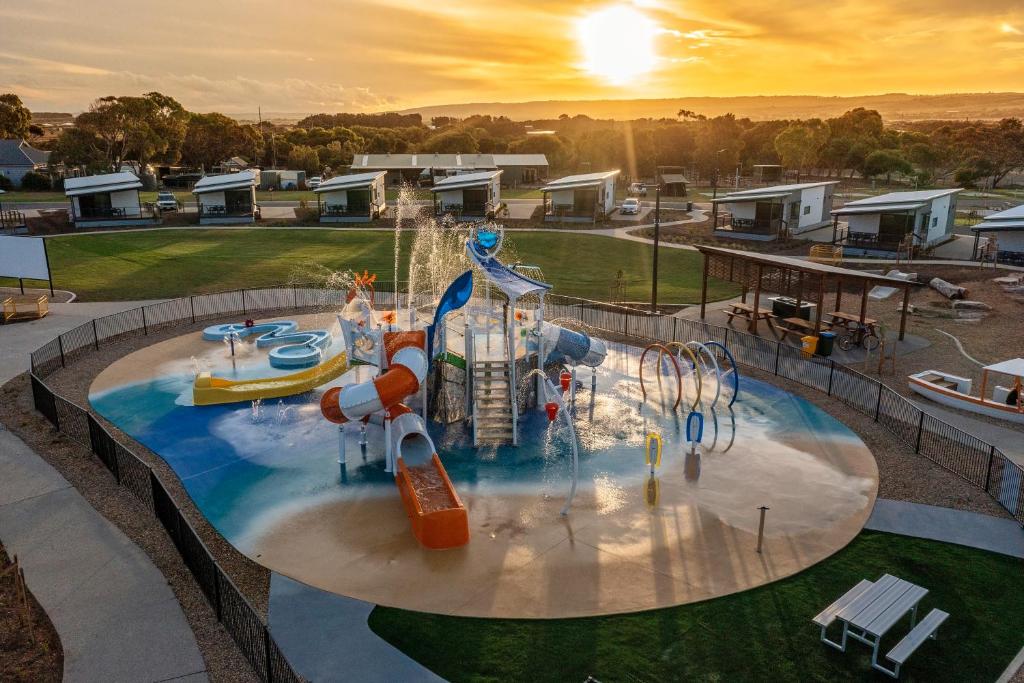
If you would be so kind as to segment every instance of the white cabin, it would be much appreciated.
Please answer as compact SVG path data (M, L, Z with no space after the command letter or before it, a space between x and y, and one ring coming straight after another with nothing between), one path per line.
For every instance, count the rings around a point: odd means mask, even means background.
M474 173L469 173L447 177L435 183L431 189L434 199L435 215L449 214L459 218L491 218L501 211L502 205L500 197L502 170L494 170Z
M996 259L1002 263L1024 266L1024 204L1007 210L989 215L980 223L971 228L975 235L975 253L976 257L980 255L979 249L982 236L993 243Z
M765 187L734 192L712 199L714 231L716 235L740 239L768 241L787 236L797 236L829 226L834 187L839 181L823 181Z
M254 223L260 214L255 195L258 179L254 170L246 170L236 173L203 176L193 187L193 193L196 197L199 212L200 224L237 224Z
M70 202L70 219L77 228L111 227L155 224L160 222L159 218L152 210L143 208L138 191L143 188L143 183L135 174L128 172L115 173L64 179L65 194Z
M325 181L314 191L318 197L319 219L320 223L363 222L380 218L386 210L385 197L385 181L386 171L371 172L337 176Z
M860 250L864 252L894 252L899 250L901 245L915 249L928 247L947 240L952 233L955 223L956 195L963 190L957 188L898 192L894 192L850 202L831 213L834 217L833 243L842 245L845 250Z
M610 170L601 172L569 176L552 181L541 188L543 196L544 221L591 222L605 218L613 212L615 207L615 186L620 170Z

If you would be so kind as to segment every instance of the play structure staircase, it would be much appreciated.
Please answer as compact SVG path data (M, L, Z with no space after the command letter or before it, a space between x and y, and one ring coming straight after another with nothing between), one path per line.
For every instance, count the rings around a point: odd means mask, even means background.
M511 403L510 370L508 360L474 361L472 369L472 399L474 434L474 445L512 443L514 430Z

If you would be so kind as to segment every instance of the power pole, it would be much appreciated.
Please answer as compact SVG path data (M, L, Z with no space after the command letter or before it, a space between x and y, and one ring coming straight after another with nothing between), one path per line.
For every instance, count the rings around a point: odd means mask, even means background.
M652 313L657 313L658 264L660 233L660 181L654 185L656 193L655 218L654 227L654 250L652 264L652 282L651 309Z

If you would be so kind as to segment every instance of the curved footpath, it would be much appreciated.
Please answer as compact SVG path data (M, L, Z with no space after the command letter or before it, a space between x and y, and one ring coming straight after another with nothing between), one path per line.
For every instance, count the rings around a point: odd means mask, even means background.
M108 520L97 512L69 482L18 438L0 425L0 535L10 554L17 554L23 565L28 586L49 616L59 635L64 653L64 682L130 681L198 683L207 680L206 667L193 633L167 580L144 552ZM0 327L0 384L28 369L28 353L60 333L94 317L132 308L145 301L87 304L53 304L51 316L38 321Z

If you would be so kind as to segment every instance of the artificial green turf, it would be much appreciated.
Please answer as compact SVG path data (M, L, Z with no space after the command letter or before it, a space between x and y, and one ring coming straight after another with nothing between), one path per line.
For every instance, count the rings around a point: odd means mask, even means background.
M935 641L926 641L903 668L902 681L994 681L1024 644L1024 562L1011 557L939 542L866 531L839 553L795 576L750 591L690 605L626 615L569 620L512 620L456 618L377 607L368 621L375 632L436 673L452 681L585 681L589 675L601 681L789 681L892 680L870 670L870 648L851 640L845 654L824 645L810 619L860 580L890 573L930 589L918 612L921 617L935 606L951 614ZM910 629L906 618L883 641L883 655Z
M377 273L380 280L392 280L394 239L390 231L334 231L310 229L253 229L241 230L159 230L56 237L48 239L48 249L55 287L75 291L82 300L123 300L160 298L311 280L321 266L332 270L365 269ZM651 247L640 243L577 233L517 232L508 234L509 252L524 262L540 265L557 294L607 300L618 270L623 269L628 284L626 298L641 301L649 299ZM686 303L700 300L701 259L696 252L662 247L660 251L659 302ZM731 284L709 282L709 299L720 299L737 293ZM405 276L412 234L407 231L403 236L400 278Z

